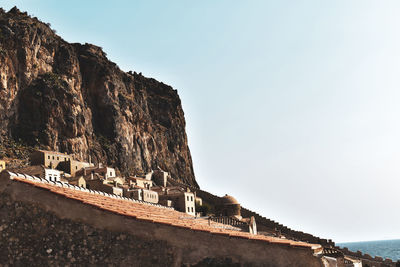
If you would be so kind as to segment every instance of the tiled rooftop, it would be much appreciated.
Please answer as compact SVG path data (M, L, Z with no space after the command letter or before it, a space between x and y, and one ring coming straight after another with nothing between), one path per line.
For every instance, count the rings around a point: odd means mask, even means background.
M317 244L312 244L262 235L253 235L247 232L238 231L229 226L213 222L209 226L209 220L202 218L195 218L185 213L176 211L170 208L144 203L130 199L118 197L114 195L105 195L85 189L67 185L60 183L49 182L45 180L35 179L31 177L25 178L21 175L10 175L13 180L34 186L38 188L44 189L67 198L77 200L103 210L147 222L167 225L220 235L248 239L263 241L269 243L279 244L316 249L321 246Z

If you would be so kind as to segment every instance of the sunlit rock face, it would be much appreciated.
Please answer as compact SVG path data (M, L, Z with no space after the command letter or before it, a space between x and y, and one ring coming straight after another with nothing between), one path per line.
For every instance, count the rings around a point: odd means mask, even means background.
M140 174L159 167L170 172L173 177L197 187L195 179L185 131L185 121L180 99L176 90L169 86L140 74L120 70L116 64L108 60L101 48L90 44L70 44L57 35L49 26L14 8L8 12L0 10L0 156L18 157L27 157L27 152L35 147L74 154L77 159L105 163L118 168L122 174Z

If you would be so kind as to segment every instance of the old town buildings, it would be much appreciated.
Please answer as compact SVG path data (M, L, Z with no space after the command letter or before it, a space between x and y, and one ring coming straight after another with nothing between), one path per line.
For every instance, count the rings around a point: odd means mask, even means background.
M110 194L131 198L140 201L172 207L177 210L188 214L192 216L196 216L196 202L201 205L202 200L187 188L183 186L173 186L168 183L168 178L171 178L168 172L158 169L145 174L125 177L120 177L115 169L108 166L104 166L100 163L95 164L74 159L73 155L53 151L37 150L32 153L30 157L31 166L9 170L16 173L21 173L41 178L49 181L66 183L83 188L104 192ZM0 161L0 171L6 169L5 161Z
M116 196L129 198L138 201L165 206L187 214L194 217L204 216L211 212L215 221L225 223L237 228L248 228L253 223L248 219L242 219L240 211L240 204L232 197L227 195L221 199L221 203L215 206L212 211L203 208L203 200L199 197L186 186L181 184L171 177L169 173L159 168L141 175L131 175L123 178L114 168L98 163L94 164L90 162L86 162L77 160L71 155L58 152L42 150L37 150L31 154L30 159L31 165L19 168L9 169L9 171L43 179L47 181L67 184L81 188ZM0 166L1 170L6 168L4 161L0 161ZM252 225L251 232L256 233L256 228ZM199 207L199 211L196 211L196 207Z
M101 163L96 163L80 161L75 159L74 156L58 152L42 150L37 150L31 154L30 159L31 166L25 166L20 168L8 169L8 171L40 178L47 181L68 184L75 187L111 195L128 198L147 203L165 206L187 214L194 217L198 217L213 214L213 220L222 223L228 224L233 227L246 229L250 227L250 232L256 233L255 224L248 219L241 218L240 205L233 197L227 195L221 199L221 203L214 206L212 210L203 208L203 199L196 195L195 191L192 192L188 186L181 184L171 177L169 173L159 168L144 174L138 175L130 175L126 177L121 176L116 169L109 166L105 166ZM4 161L0 161L0 167L2 171L6 168Z

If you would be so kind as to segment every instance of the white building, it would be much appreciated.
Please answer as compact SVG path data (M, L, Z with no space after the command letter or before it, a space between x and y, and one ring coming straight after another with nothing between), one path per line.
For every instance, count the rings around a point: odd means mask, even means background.
M47 180L57 182L55 181L60 181L61 174L60 171L53 169L46 169L48 168L44 169L44 178Z

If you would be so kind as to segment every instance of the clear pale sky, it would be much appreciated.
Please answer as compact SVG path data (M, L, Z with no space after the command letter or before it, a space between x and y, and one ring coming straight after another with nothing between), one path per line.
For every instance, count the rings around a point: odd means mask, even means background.
M217 195L231 194L245 206L294 229L305 231L324 238L332 238L335 242L392 239L400 238L400 119L400 1L341 0L333 1L284 1L242 1L236 0L170 1L104 1L2 0L0 4L6 11L14 5L50 24L68 42L92 43L103 47L109 58L126 71L133 70L155 78L178 89L185 113L189 143L192 154L196 177L201 187Z

